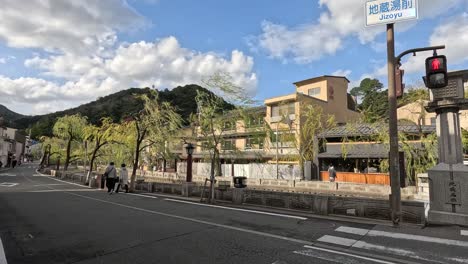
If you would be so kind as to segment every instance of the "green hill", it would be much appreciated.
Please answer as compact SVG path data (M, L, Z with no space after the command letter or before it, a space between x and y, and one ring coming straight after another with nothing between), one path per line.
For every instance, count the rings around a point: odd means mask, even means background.
M95 124L99 124L101 118L108 116L112 118L114 122L120 122L126 115L137 112L143 109L143 101L137 97L144 94L150 95L151 88L132 88L99 98L95 101L81 105L78 107L44 115L32 116L26 116L20 115L9 110L5 106L0 106L0 116L4 117L6 123L10 126L20 129L24 129L31 128L31 137L36 138L43 135L51 136L52 132L52 128L57 118L65 115L80 114L87 117L89 122ZM197 107L195 100L196 90L202 90L210 92L201 86L193 85L180 86L170 90L159 91L159 97L161 101L166 101L177 107L179 113L186 123L191 113L196 113ZM234 108L234 106L226 102L225 109L229 110Z
M0 122L3 124L1 125L10 126L13 122L13 121L17 120L26 116L17 113L10 110L6 107L2 105L0 105L0 116L2 119Z

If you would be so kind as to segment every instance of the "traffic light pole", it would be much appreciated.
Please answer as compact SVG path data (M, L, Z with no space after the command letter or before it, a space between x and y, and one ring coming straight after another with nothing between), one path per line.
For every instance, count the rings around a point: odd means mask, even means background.
M394 32L394 24L387 24L387 56L388 78L388 90L389 112L389 130L390 144L389 159L390 177L391 191L390 200L392 221L395 226L399 225L401 218L401 196L400 185L398 151L399 151L398 142L397 110L397 102L395 80L395 65L396 61L395 57Z
M401 58L406 55L412 53L415 55L418 52L441 49L445 49L445 46L438 46L419 48L407 50L402 53L397 57L395 57L394 36L394 24L387 24L387 56L388 78L388 89L389 111L389 134L390 142L389 161L391 192L390 199L392 223L396 226L398 226L401 219L401 201L399 157L398 129L397 118L397 105L396 84L395 65L401 65Z

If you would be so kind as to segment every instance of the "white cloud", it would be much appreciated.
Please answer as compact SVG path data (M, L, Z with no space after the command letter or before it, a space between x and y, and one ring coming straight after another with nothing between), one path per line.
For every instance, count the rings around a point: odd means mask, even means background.
M14 108L21 105L21 113L40 113L59 110L77 105L114 92L132 87L147 87L168 88L193 83L200 83L203 78L217 71L224 71L230 74L236 84L245 88L253 95L257 85L257 78L253 70L254 59L235 49L227 56L211 52L200 52L182 47L175 37L168 37L152 42L119 43L117 31L131 29L143 25L146 21L130 7L125 0L108 0L56 1L34 0L29 1L1 0L0 19L5 22L0 24L0 40L14 48L36 48L47 52L35 54L24 62L24 66L39 70L39 77L33 78L26 77L14 79L0 75L0 103Z
M364 28L363 4L361 0L320 0L319 4L324 10L320 15L318 21L316 22L289 28L283 25L267 21L262 22L262 32L259 36L249 38L249 44L253 50L261 49L266 51L270 57L283 60L287 60L291 58L298 63L310 63L311 61L318 60L324 56L335 54L338 50L342 48L343 38L350 35L357 36L363 44L372 40L380 32L382 32L381 27Z
M245 88L249 93L253 94L257 85L257 79L253 69L253 59L234 49L229 58L213 53L202 53L181 47L179 43L175 37L168 37L154 42L140 42L120 45L113 53L113 57L83 56L71 54L57 55L42 58L37 56L24 62L26 66L36 68L42 71L44 75L62 79L66 82L62 84L37 78L26 78L12 79L5 77L0 77L0 87L5 87L0 93L0 103L8 105L12 103L25 102L35 104L35 110L40 112L61 109L77 105L107 94L131 87L142 87L171 88L192 83L201 83L201 80L217 71L225 71L231 75L235 84Z
M446 46L446 48L437 52L447 56L448 64L448 70L458 70L450 67L453 65L457 65L468 61L468 46L465 44L468 43L468 13L464 13L460 15L443 22L434 30L429 39L429 46L444 45ZM425 69L425 58L432 56L432 51L418 53L416 57L411 57L403 63L402 68L404 68L407 73L421 73L423 76Z
M1 7L0 12L0 39L6 42L8 46L19 48L38 48L54 52L69 52L86 54L100 52L99 48L113 45L116 39L116 30L124 30L142 26L145 20L133 10L122 0L105 0L55 1L33 0L28 1L6 0L0 0Z
M360 0L318 0L319 4L323 9L319 16L319 19L315 22L293 27L288 27L279 23L275 23L268 21L262 22L262 33L258 36L248 38L248 43L253 51L263 50L272 58L279 59L283 61L293 60L297 63L309 63L328 55L333 55L342 48L343 40L348 37L357 37L362 44L366 44L371 43L371 47L376 50L382 50L382 43L372 43L377 35L385 32L384 26L365 27L364 1ZM462 10L468 10L468 0L423 0L419 0L420 19L431 18L455 9ZM398 24L398 31L404 31L416 25L416 21L403 22Z
M332 73L331 75L336 76L342 76L347 77L353 72L350 70L345 70L339 69L341 70L338 70Z

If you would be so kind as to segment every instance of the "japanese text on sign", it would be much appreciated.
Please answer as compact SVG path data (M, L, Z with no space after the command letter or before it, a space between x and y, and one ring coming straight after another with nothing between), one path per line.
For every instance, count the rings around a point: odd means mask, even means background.
M374 0L366 2L366 26L381 24L385 24L394 23L403 20L416 19L418 14L417 9L417 0Z

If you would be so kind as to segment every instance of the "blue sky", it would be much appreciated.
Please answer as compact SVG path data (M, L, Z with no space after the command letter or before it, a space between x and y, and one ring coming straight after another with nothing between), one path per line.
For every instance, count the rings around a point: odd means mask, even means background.
M364 0L345 0L237 1L140 0L20 1L0 0L3 7L0 13L0 31L0 102L15 111L25 114L38 114L64 109L94 100L98 97L132 87L155 86L162 89L192 83L201 83L202 79L219 70L230 73L235 83L243 87L258 100L294 92L293 82L321 75L343 74L351 81L350 88L366 77L377 78L386 84L386 69L385 28L381 26L365 28ZM448 48L440 53L448 55L449 70L468 69L468 0L419 0L420 19L396 24L396 53L410 48L445 44ZM405 82L410 85L421 85L424 58L429 54L422 54L412 58L402 66L407 72Z

